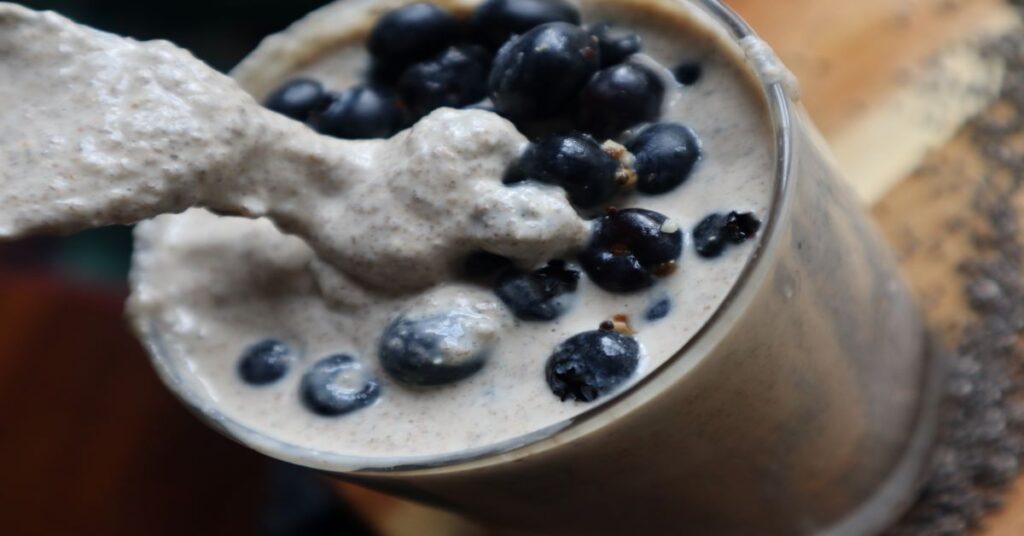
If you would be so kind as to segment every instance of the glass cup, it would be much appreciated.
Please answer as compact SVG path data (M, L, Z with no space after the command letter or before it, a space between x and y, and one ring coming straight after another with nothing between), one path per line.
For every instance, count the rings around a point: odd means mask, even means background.
M941 371L913 299L899 276L897 265L860 204L842 180L777 60L738 16L717 0L674 0L695 9L745 51L761 82L775 132L775 187L769 216L754 253L736 284L709 322L667 362L605 403L564 422L500 444L444 456L371 458L312 451L272 439L223 416L212 401L191 389L165 356L159 335L143 318L136 321L162 378L185 403L227 435L268 455L325 471L352 482L462 512L483 521L540 534L659 534L683 531L693 534L867 534L881 529L902 512L916 488L934 432ZM244 64L243 84L258 96L284 80L305 58L288 58L288 50L269 38ZM345 0L355 19L402 3L393 1ZM311 42L330 46L337 29L316 25L315 16L304 20Z

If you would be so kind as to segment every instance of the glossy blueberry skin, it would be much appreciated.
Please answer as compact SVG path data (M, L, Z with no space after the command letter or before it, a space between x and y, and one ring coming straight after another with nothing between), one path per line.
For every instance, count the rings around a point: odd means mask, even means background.
M455 46L446 49L429 60L411 65L398 80L398 92L413 118L417 119L440 107L459 108L477 103L486 97L487 91L486 81L489 68L489 56L483 48L475 46Z
M635 167L638 179L636 189L642 193L654 195L666 193L674 189L687 180L701 157L702 149L697 135L690 128L674 123L658 123L644 129L632 140L626 144L627 148L636 158Z
M380 397L380 386L377 380L364 371L361 364L351 356L343 354L335 354L322 359L313 365L304 375L300 384L300 397L306 408L318 415L332 417L347 414L370 405Z
M641 37L636 33L621 29L609 22L602 22L589 27L589 31L598 38L601 56L601 67L607 67L621 63L631 56L641 51L643 47Z
M476 41L494 50L499 48L514 35L520 35L539 25L552 22L562 22L579 25L581 15L572 5L561 0L487 0L474 11L469 20L470 29Z
M601 288L610 292L621 293L630 293L639 291L653 286L656 281L654 274L650 269L642 265L634 255L622 255L614 253L607 249L594 247L588 247L579 255L578 260L590 279Z
M577 102L575 118L576 126L581 130L592 134L599 139L613 138L626 129L641 123L656 120L660 114L665 91L663 82L650 68L638 63L629 62L612 66L596 73L582 89Z
M591 34L576 26L561 22L554 22L541 25L518 37L507 42L499 51L492 66L488 81L489 94L498 112L516 120L527 120L553 117L565 111L570 102L598 69L600 61L597 39Z
M401 114L395 98L387 92L372 87L359 86L342 92L329 94L327 104L313 113L309 120L311 126L322 134L345 139L361 139L386 138L398 131L401 121Z
M612 331L588 331L576 335L560 344L549 358L546 367L546 380L552 392L562 400L574 400L582 402L591 402L612 391L626 381L636 372L639 362L640 349L635 339Z
M463 314L450 313L418 318L399 317L386 328L379 343L379 357L384 370L392 377L402 383L419 386L433 386L452 383L472 375L480 370L486 362L492 348L473 339L473 334L467 329ZM474 349L467 355L457 355L445 353L446 339L459 344L447 346L468 347Z
M460 38L460 25L451 13L433 4L422 2L401 7L387 13L381 17L368 36L366 43L368 50L375 61L393 69L400 68L431 57Z
M578 271L567 268L563 261L552 261L545 267L526 273L515 270L507 272L498 279L495 289L496 294L518 319L529 321L548 321L556 319L567 310L566 296L576 291L580 275Z
M533 180L559 186L566 190L571 203L580 208L591 208L605 203L610 200L620 187L615 179L620 164L603 150L600 144L588 135L580 134L546 136L530 144L506 175L505 182L512 183L524 180Z
M242 380L251 385L266 385L276 382L285 376L294 357L292 350L287 344L277 339L267 339L250 346L243 351L237 366L237 371Z
M268 96L264 103L265 107L288 117L301 121L306 121L312 112L324 102L326 95L323 85L318 81L306 78L296 78L285 83Z
M706 258L715 258L721 255L727 246L739 244L755 236L761 226L761 222L757 219L753 213L739 213L734 211L726 214L715 213L706 217L694 228L693 235L695 248L699 256Z
M682 231L678 229L668 233L661 229L668 217L646 209L632 208L613 213L596 220L590 241L579 257L579 261L589 277L600 287L611 292L626 293L638 291L652 286L656 280L656 272L659 267L678 259L682 252Z
M632 208L618 211L602 218L596 224L594 240L603 244L619 245L636 256L644 266L653 266L673 261L680 257L682 250L682 233L679 229L669 233L662 231L662 227L668 218L664 215L650 210L639 208Z

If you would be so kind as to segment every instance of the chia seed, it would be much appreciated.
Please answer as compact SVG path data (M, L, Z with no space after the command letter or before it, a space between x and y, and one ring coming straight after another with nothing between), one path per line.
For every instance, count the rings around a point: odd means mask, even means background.
M977 528L986 514L1002 506L1005 490L1020 472L1024 447L1024 401L1021 396L1024 385L1024 352L1018 343L1024 333L1024 239L1020 232L1014 198L1024 186L1024 154L1014 147L1012 138L1024 132L1024 36L1012 36L993 44L989 50L1005 59L1007 67L996 114L984 114L971 125L973 147L986 159L986 176L973 191L971 217L981 223L971 236L972 254L959 267L966 279L962 290L974 316L959 335L948 374L937 442L919 497L902 519L885 533L890 536L959 536Z

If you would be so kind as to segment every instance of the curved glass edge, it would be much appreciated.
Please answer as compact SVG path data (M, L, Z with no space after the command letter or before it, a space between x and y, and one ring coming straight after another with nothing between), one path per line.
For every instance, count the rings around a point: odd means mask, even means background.
M792 156L791 105L784 81L767 79L762 72L752 68L764 91L776 142L776 159L774 186L766 224L754 251L739 275L736 283L706 322L676 353L647 375L601 404L563 421L498 443L441 455L400 456L376 457L347 455L316 450L271 438L224 415L211 403L186 387L185 382L163 357L166 349L155 326L141 318L135 320L135 328L146 346L157 373L174 394L191 410L229 438L269 456L325 472L348 473L364 475L420 472L440 469L457 470L462 466L500 457L531 454L552 446L557 436L594 420L638 393L690 354L692 349L704 340L745 289L773 239L789 187ZM677 0L691 3L703 10L726 29L737 45L743 38L756 37L756 33L730 8L719 0Z

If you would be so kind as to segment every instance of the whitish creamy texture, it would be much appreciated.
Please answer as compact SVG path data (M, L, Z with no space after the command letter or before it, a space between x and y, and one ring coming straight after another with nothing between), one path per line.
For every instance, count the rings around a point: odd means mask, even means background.
M342 141L320 136L298 123L264 110L232 81L167 42L141 43L79 26L53 13L37 13L13 4L0 4L0 100L9 104L0 109L0 128L7 140L0 147L0 239L41 232L64 232L103 224L126 223L199 205L223 214L270 218L279 228L300 236L316 253L321 285L336 303L360 304L374 294L418 290L450 278L454 260L481 246L529 263L575 249L586 238L587 224L577 216L560 191L551 187L504 188L499 179L510 161L520 152L526 141L506 120L485 112L440 110L387 141Z
M631 196L618 205L653 209L674 218L688 234L678 271L647 292L630 295L607 294L583 276L571 310L555 322L524 322L514 319L488 288L450 281L421 294L404 295L372 291L354 310L333 308L319 295L313 252L299 239L283 235L270 222L218 217L200 209L156 219L138 227L131 313L154 354L196 403L265 436L309 450L389 460L388 456L419 456L458 452L513 438L555 424L596 405L558 401L544 381L544 364L556 344L617 314L628 314L645 352L638 379L672 356L705 322L727 294L754 249L754 241L732 249L714 262L697 258L688 232L711 211L753 211L763 219L770 201L774 177L773 140L762 95L743 60L741 50L701 23L701 15L668 0L607 0L582 3L586 21L611 20L642 33L646 53L666 67L687 60L700 61L705 74L695 87L672 89L664 118L691 126L703 141L704 159L687 183L665 196ZM452 302L453 296L473 305L499 327L493 356L480 372L461 382L434 388L410 388L394 382L380 369L376 347L386 323L405 311ZM361 39L377 17L398 2L344 0L315 12L286 32L270 38L234 74L259 99L290 76L311 75L337 90L357 83L367 62ZM302 406L297 388L303 372L316 360L339 351L357 356L381 381L381 397L375 405L335 419L315 416ZM297 348L301 356L287 376L273 385L255 388L240 381L235 370L242 349L268 337L280 338ZM446 249L414 242L404 227L410 220L395 215L391 228L373 229L373 240L444 257ZM421 146L461 173L478 165L448 152L439 134ZM514 187L480 205L504 214L516 211L495 206L521 194L524 204L536 199L536 191ZM412 277L425 268L396 256L393 266L375 266L387 277ZM519 232L546 225L548 208L536 204L522 215ZM672 300L672 314L657 322L643 320L646 309L665 296ZM368 201L364 208L388 213L414 196ZM425 204L426 211L449 210L456 219L473 200L461 196L443 207ZM279 175L280 187L305 188L300 179ZM400 179L416 190L423 178L412 170ZM310 457L263 445L273 453L290 460ZM497 242L472 244L491 251L504 252ZM467 217L454 225L475 227L482 222ZM553 252L534 244L530 250ZM414 201L402 213L414 213Z

